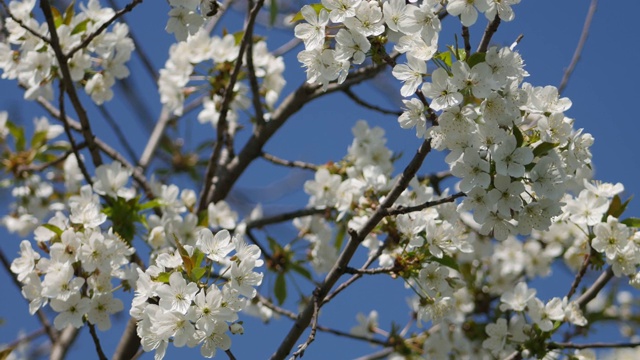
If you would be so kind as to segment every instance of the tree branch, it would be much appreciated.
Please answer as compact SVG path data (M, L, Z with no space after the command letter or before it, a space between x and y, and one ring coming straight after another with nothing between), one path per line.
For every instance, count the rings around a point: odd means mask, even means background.
M197 212L203 211L211 201L211 189L213 185L214 176L216 175L222 149L227 128L226 120L233 95L234 87L239 75L243 60L243 56L248 44L252 40L249 35L251 32L247 31L254 26L256 17L264 3L264 0L258 0L253 8L250 9L247 22L245 26L245 32L241 41L237 58L235 65L224 93L217 125L217 137L215 146L208 163L203 182L203 188L200 195L200 199Z
M486 53L490 42L493 36L497 30L499 26L501 21L497 13L494 19L487 25L480 43L478 47L477 52Z
M343 89L343 91L347 96L357 104L363 107L383 114L399 116L402 115L402 111L395 111L387 110L372 104L366 102L356 95L350 88Z
M312 320L316 308L315 303L320 304L331 289L342 275L349 262L360 244L385 216L387 209L391 207L400 195L407 187L410 181L415 175L427 155L431 150L431 146L430 139L426 139L422 144L411 161L406 167L394 186L384 200L381 205L363 226L359 231L350 231L350 239L332 268L321 285L314 292L315 299L303 310L296 322L271 358L273 360L284 359L290 352L292 347Z
M273 155L263 152L261 154L262 158L275 164L284 166L288 167L292 167L312 170L316 172L319 167L318 165L308 163L300 161L291 161L279 158Z
M562 94L567 85L571 75L573 72L581 56L582 51L587 39L592 20L594 15L597 8L597 0L592 0L590 4L588 12L585 20L580 38L569 65L566 69L564 73L561 81L558 87L558 93Z
M613 276L613 272L612 267L608 267L606 271L601 274L600 276L589 289L578 298L577 303L579 307L583 308L593 299L597 296L597 295L604 287Z
M95 330L95 325L90 323L87 323L92 338L95 346L98 357L101 360L108 360L108 359L104 353L101 346L100 341Z
M88 146L93 162L96 167L102 164L102 160L97 146L96 145L87 114L81 103L71 78L68 62L68 58L63 52L60 43L50 3L50 0L41 0L40 5L48 26L51 35L51 46L55 54L59 66L59 70L62 74L60 81L64 84L64 88L78 116L81 126L81 131Z
M385 216L394 216L402 214L408 214L408 213L420 211L427 208L433 207L438 205L455 201L458 198L466 196L466 194L462 192L457 193L444 198L432 201L428 201L424 203L419 205L406 207L401 205L391 209L385 211Z

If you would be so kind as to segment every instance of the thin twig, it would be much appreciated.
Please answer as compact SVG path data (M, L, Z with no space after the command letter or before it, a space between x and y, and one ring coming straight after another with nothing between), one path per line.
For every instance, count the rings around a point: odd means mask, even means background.
M76 143L75 139L71 131L69 124L66 120L64 97L65 93L64 89L64 85L61 80L59 83L59 108L61 119L63 119L63 127L77 161L78 166L80 170L88 184L92 185L93 183L91 175L88 172L79 151L80 149Z
M367 342L373 344L384 346L388 345L386 341L381 340L369 337L356 335L342 331L318 325L317 329L323 332L329 333L335 335L361 341Z
M582 279L585 274L591 258L591 254L590 253L586 255L579 271L576 275L573 281L570 289L566 296L567 299L569 299L573 296L577 289Z
M94 137L86 111L82 105L71 78L68 62L69 57L64 54L60 44L60 40L58 36L54 18L49 0L40 0L40 7L46 20L51 36L51 46L55 54L59 69L62 74L60 81L64 84L64 89L67 93L77 115L81 125L81 132L88 145L89 151L92 157L93 163L96 167L102 164L102 159L98 148L95 143ZM78 159L79 164L81 159Z
M283 55L292 50L300 44L302 43L302 40L298 38L294 37L289 40L289 41L278 48L272 52L273 57L278 57Z
M612 267L608 267L606 271L601 274L592 285L589 289L578 298L577 303L579 307L583 308L593 299L597 296L597 295L614 275L613 272Z
M245 233L252 243L256 245L260 250L262 254L267 261L268 264L274 262L272 257L269 253L266 248L265 249L249 229L247 229Z
M470 37L469 28L466 26L462 26L462 36L464 43L464 49L466 54L466 58L469 58L471 55L471 48Z
M113 355L112 360L126 360L133 359L140 348L141 340L137 334L137 320L133 317L129 319L129 320L123 333L120 338L120 342L119 342Z
M122 126L118 125L113 117L107 110L105 107L101 105L97 107L109 126L110 126L116 137L127 154L132 161L136 161L137 157L133 149L130 144L130 141L126 137L122 130Z
M588 12L585 20L580 38L569 65L565 71L559 86L558 87L558 93L562 94L568 83L569 79L575 68L581 56L582 51L587 39L592 20L594 15L597 8L597 0L592 0L590 4Z
M273 155L263 152L261 154L262 158L275 164L284 166L288 167L292 167L312 170L317 171L319 167L318 165L308 163L300 161L293 161L282 159Z
M356 358L355 360L375 360L384 359L386 358L394 352L394 348L386 348L384 349L371 354Z
M233 354L230 349L226 349L228 350L225 350L225 354L228 356L229 360L236 360L236 358Z
M253 27L257 16L264 3L264 0L258 0L253 8L250 9L247 22L245 26L245 33L241 41L235 65L224 93L217 125L217 137L215 146L208 163L203 183L203 188L200 195L200 200L198 206L198 213L204 210L208 204L212 202L213 193L210 191L213 184L213 179L216 174L224 141L225 134L227 130L227 116L233 96L233 92L235 84L238 78L243 61L242 60L249 41L253 41L248 35L247 30Z
M143 171L147 169L164 134L167 125L175 121L180 117L173 116L165 109L163 109L149 138L138 163L138 167L142 169ZM207 96L207 94L203 93L183 107L183 115L188 113L201 105L203 101Z
M486 53L490 42L493 36L497 30L499 26L501 21L497 13L494 19L489 23L485 29L483 36L476 52Z
M142 48L142 44L132 30L130 29L128 36L130 37L134 44L135 48L135 54L137 54L149 76L152 78L155 83L157 83L158 77L158 72L154 68L149 57L146 52ZM112 8L116 8L117 6L115 0L107 0ZM123 16L121 20L123 23L127 23Z
M245 56L247 63L248 74L251 92L252 92L252 102L255 113L256 123L259 128L265 123L264 114L261 102L261 98L259 84L256 76L253 58L254 57L253 50L253 26L246 29L249 40L247 44L247 52ZM249 6L253 7L253 0L249 0Z
M293 353L291 359L295 359L299 357L303 357L305 352L308 347L315 339L316 334L318 326L318 319L320 306L319 305L319 295L314 293L312 304L314 309L311 324L311 330L305 342L299 346L297 351ZM317 287L316 292L320 291Z
M119 18L128 12L132 11L137 5L141 4L143 0L132 0L132 2L128 4L122 9L116 12L113 16L85 38L84 38L82 42L71 49L64 57L71 58L78 51L87 47L91 41L92 41L109 27L113 23ZM53 36L52 37L52 41L57 42Z
M88 324L89 330L95 346L98 357L101 360L108 360L108 359L104 353L101 346L100 341L95 330L95 325L89 322Z
M584 344L564 343L556 342L552 342L546 346L550 349L578 349L601 348L631 348L640 346L640 342L618 343L600 343L602 342Z
M406 207L401 205L394 208L386 211L386 216L394 216L402 214L408 214L408 213L420 211L424 209L433 207L438 205L455 201L458 198L466 196L466 194L462 192L457 193L444 198L432 201L428 201L422 204L414 206L410 206Z
M386 274L391 273L398 270L395 266L391 266L389 267L385 267L370 269L358 269L350 267L346 267L344 272L348 274L372 275L382 274Z
M79 329L70 325L63 330L62 330L56 342L53 343L50 354L50 360L63 360L70 349L77 336L79 333Z
M17 172L20 177L24 173L36 172L40 172L50 167L55 166L63 162L72 154L76 151L73 148L68 150L61 155L57 158L48 162L36 164L32 164L18 167ZM82 142L76 145L76 150L81 150L87 146L86 142Z
M373 230L385 216L385 212L393 205L403 191L408 187L409 183L421 166L425 158L431 151L431 142L428 138L422 144L410 162L406 167L391 190L387 195L380 206L362 227L359 231L349 231L350 238L333 267L329 272L322 284L318 287L314 293L314 301L306 306L299 316L297 320L272 356L271 360L280 360L286 357L303 332L311 322L316 311L316 305L322 303L325 297L343 274L345 269L357 250L361 243Z
M350 88L343 89L343 91L349 98L357 104L363 107L383 114L399 116L402 115L402 111L395 111L384 109L378 106L369 103L363 100L353 92Z
M50 39L43 35L38 33L38 32L28 26L22 21L19 19L14 17L14 16L11 12L8 6L6 5L5 0L0 0L0 4L2 4L2 6L6 14L15 22L21 27L34 36L38 38L47 44L51 44L51 39Z
M296 218L320 214L325 213L331 209L324 208L308 208L280 214L275 215L254 220L251 220L246 223L246 229L261 228L267 225L288 221Z
M123 164L127 168L132 169L132 177L144 191L148 199L156 198L154 197L153 192L144 175L139 168L135 168L128 162L126 158L95 135L93 137L94 142L98 149L114 160L116 160ZM42 97L38 97L36 100L51 116L63 122L66 121L73 130L81 132L83 128L81 124L67 116L63 119L59 110L48 101Z

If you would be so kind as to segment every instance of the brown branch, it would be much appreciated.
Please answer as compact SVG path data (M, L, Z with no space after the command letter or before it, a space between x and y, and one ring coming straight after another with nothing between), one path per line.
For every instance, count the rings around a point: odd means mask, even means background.
M176 121L179 117L171 115L167 110L163 109L156 122L156 124L153 130L138 162L138 167L144 171L148 167L163 136L165 130L169 123ZM203 93L183 107L183 115L188 113L201 105L206 96L207 95Z
M258 0L253 8L250 9L247 22L245 26L245 32L241 41L237 58L233 71L231 73L229 81L224 93L217 125L217 137L215 147L208 162L203 182L203 188L201 192L197 213L203 211L212 200L212 189L214 177L217 171L227 128L227 116L233 95L233 90L241 69L243 56L248 44L252 39L248 36L250 32L249 29L253 27L257 16L264 3L264 0Z
M320 308L318 296L314 292L313 301L312 299L313 307L313 312L311 324L311 330L305 342L299 346L297 351L293 353L292 357L289 359L292 360L304 356L304 354L309 345L315 340L315 336L317 331L318 323L319 310Z
M483 36L476 52L486 53L490 42L493 36L497 30L499 26L501 21L497 13L494 19L489 23L485 29Z
M230 349L226 349L228 350L225 350L225 354L228 356L229 360L237 360L236 358L233 354Z
M350 239L332 268L321 285L314 292L314 300L302 311L297 320L276 351L270 359L275 360L284 359L290 352L295 343L309 325L312 319L316 309L316 304L321 304L326 296L333 287L339 278L344 274L344 270L354 255L358 247L385 216L385 212L393 205L400 195L407 187L409 183L421 166L426 156L431 150L431 144L430 139L426 139L422 144L409 164L407 165L395 184L380 206L359 231L349 231L350 235Z
M153 192L144 175L139 169L134 167L127 159L95 135L93 138L95 144L99 150L103 152L112 159L118 161L128 168L132 169L132 177L144 191L148 199L156 198L154 197ZM39 97L35 100L52 116L62 122L66 121L73 130L81 132L83 128L81 124L67 116L63 119L60 111L43 97Z
M550 349L578 349L601 348L631 348L640 346L640 342L620 343L601 343L599 342L595 343L581 344L567 343L551 342L547 347Z
M102 164L102 161L98 147L96 145L87 114L81 103L71 78L68 62L68 58L63 52L60 43L50 3L50 0L40 0L40 7L46 20L51 36L51 46L55 54L59 66L59 70L62 74L60 81L64 84L64 88L78 116L81 125L81 132L88 145L89 151L92 157L93 162L96 167Z
M571 298L575 293L581 281L585 274L591 258L591 254L590 253L585 256L585 257L579 271L576 275L573 281L569 291L566 296L567 299L571 299Z
M121 127L117 124L115 120L109 111L103 106L99 105L97 107L99 111L102 115L114 133L120 144L131 160L135 161L137 158L135 152L131 146L129 141L126 137Z
M141 4L143 0L132 0L132 2L128 4L122 9L116 12L113 17L112 17L92 33L87 36L81 43L77 45L68 52L64 57L70 58L78 51L87 47L91 41L92 41L104 31L113 23L119 18L128 12L132 11L137 5ZM52 35L52 40L57 43L57 41Z
M282 159L268 153L262 152L261 154L262 158L275 164L284 166L288 167L292 167L312 170L317 171L319 167L318 165L308 163L300 161L293 161Z
M112 360L128 360L134 358L137 352L140 347L140 343L141 339L137 336L137 320L133 318L130 318L122 335L114 353Z
M568 68L566 68L559 86L558 87L558 93L562 94L568 83L569 79L575 68L581 56L582 51L587 39L592 20L594 15L597 8L597 0L592 0L590 4L589 8L583 27L581 35L575 50Z
M95 325L91 323L87 323L92 338L95 346L98 357L101 360L108 360L108 359L104 353L101 346L100 341L95 330Z
M226 167L224 176L218 179L215 189L211 192L210 201L216 202L225 198L235 183L250 163L262 154L262 149L266 143L283 124L306 104L315 99L343 89L366 80L372 78L384 69L385 65L374 64L359 69L353 72L342 84L332 83L328 85L326 91L321 90L321 85L305 83L284 99L280 105L272 114L272 119L257 131L252 134L240 153L232 159Z
M346 332L318 325L317 329L321 331L342 337L346 337L350 339L358 340L366 342L373 344L384 346L388 346L388 342L377 339L364 336L360 336L356 335Z
M73 152L76 158L78 166L80 170L88 184L93 185L92 177L88 172L85 165L84 161L80 155L79 148L72 133L68 122L63 120L63 127L71 146ZM64 86L62 80L59 83L59 103L60 119L66 119L64 100Z
M462 26L462 36L464 43L464 49L466 53L466 58L469 58L471 55L471 48L470 37L469 28L465 26Z
M385 267L370 269L362 268L364 269L358 269L350 267L346 267L344 272L347 274L373 275L382 274L386 274L391 273L397 270L398 270L395 266L391 266L389 267Z
M433 207L438 205L455 201L458 198L466 196L466 194L462 192L457 193L441 199L432 201L428 201L424 203L419 205L406 207L401 205L397 206L393 209L386 210L386 216L394 216L402 214L408 214L408 213L420 211L427 208Z
M265 121L264 117L264 113L261 102L260 90L257 78L255 72L253 57L253 26L246 29L249 40L247 44L247 52L246 57L249 81L252 94L252 101L255 113L256 123L258 127L263 125ZM253 6L254 0L249 0L249 7Z
M51 349L50 360L63 360L76 338L79 333L79 329L72 326L68 326L68 327L61 331L59 336L56 342L54 342Z
M61 155L57 158L48 162L38 164L34 164L26 165L18 167L17 172L20 176L24 173L35 172L39 172L44 170L50 167L55 166L65 161L69 156L75 152L73 148L66 151ZM87 145L85 141L76 145L76 149L79 150L85 148Z
M343 91L349 98L357 104L363 107L383 114L399 116L402 115L402 111L395 111L384 109L380 107L366 102L356 95L350 88L343 89Z
M589 289L578 298L577 303L579 307L583 308L593 299L597 296L597 295L614 275L611 267L608 267L606 271L601 274L599 278L595 281Z
M51 44L51 39L50 39L43 35L38 33L38 32L28 26L22 21L21 20L14 17L9 8L6 4L5 0L0 0L0 4L2 5L3 9L8 16L21 27L34 36L41 40L47 44Z

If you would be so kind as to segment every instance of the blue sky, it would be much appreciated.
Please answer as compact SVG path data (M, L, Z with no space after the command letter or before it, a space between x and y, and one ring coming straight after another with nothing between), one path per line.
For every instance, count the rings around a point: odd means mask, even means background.
M566 115L576 119L575 127L584 129L596 138L592 150L597 179L625 184L625 196L640 195L640 172L637 157L640 152L638 106L640 102L640 73L637 62L640 57L635 22L640 9L640 1L618 1L614 8L610 2L601 1L580 61L563 95L571 98L573 105ZM386 128L389 148L406 154L398 163L397 170L406 163L420 142L411 130L402 130L393 116L383 116L353 105L343 94L331 94L306 106L289 121L267 145L265 150L278 156L320 164L343 157L352 139L350 130L358 119L367 119L368 123ZM510 45L520 33L525 36L517 48L524 58L527 71L532 75L526 80L537 86L557 85L570 61L581 32L589 1L526 0L514 7L516 20L502 24L494 39L495 44ZM404 299L409 295L400 282L384 278L364 279L322 310L320 323L347 331L355 324L355 313L376 309L380 312L381 326L387 329L393 319L404 325L408 312ZM302 191L277 192L285 186L300 186L311 174L271 166L258 160L241 179L232 195L237 206L265 202L265 212L274 213L303 207L306 201ZM163 67L173 37L163 31L168 7L164 1L148 0L126 18L156 69ZM240 359L263 359L272 353L291 325L288 319L275 320L266 327L251 318L246 318L246 335L234 337L233 353ZM38 328L38 322L28 315L27 305L5 272L0 272L0 286L5 289L0 308L0 343L13 341L17 328L29 332ZM375 350L369 346L320 333L304 359L349 358L365 355ZM149 128L141 124L139 113L132 112L124 98L116 94L116 99L106 105L129 138L129 142L138 153L142 151ZM24 102L14 82L2 81L0 85L0 110L9 110L11 119L21 117L28 125L34 116L45 115L36 104ZM145 102L152 119L157 118L160 108L155 85L142 69L137 59L131 65L136 90ZM400 87L387 78L379 81L375 87L357 86L356 91L371 102L390 109L398 109L398 100L383 89ZM304 81L305 75L295 58L298 48L286 56L286 94ZM188 129L187 147L204 135L213 135L213 128L198 124L192 112L179 124L182 130ZM268 37L269 48L273 49L290 39L291 30L277 30L260 27L255 32ZM95 108L89 105L90 116L100 137L121 148ZM70 358L93 357L95 353L85 328ZM9 256L16 254L20 239L0 229L0 248ZM442 27L454 30L442 32L440 46L453 43L452 31L459 32L460 26L458 20L447 18ZM422 174L443 169L442 154L431 154L423 166ZM119 330L127 319L123 319L114 326L113 332L101 337L105 349L113 349L118 340ZM552 281L561 286L548 288L549 298L555 289L563 295L570 279L557 270ZM223 25L232 33L241 29L242 16L229 12ZM483 16L471 30L472 43L477 45L486 21ZM631 202L626 215L640 217L640 202ZM273 230L273 234L291 234L291 227L283 226ZM183 353L179 351L169 351L167 358L174 358ZM9 194L2 191L2 205L7 203ZM236 143L243 144L242 135Z

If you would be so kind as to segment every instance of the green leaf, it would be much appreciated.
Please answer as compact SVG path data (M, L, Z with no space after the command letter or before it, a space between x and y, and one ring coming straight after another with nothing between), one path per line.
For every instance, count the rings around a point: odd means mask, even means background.
M245 31L239 31L233 34L235 42L235 45L240 45L240 43L241 43L245 33Z
M280 245L275 239L270 236L267 236L267 238L270 250L271 250L273 254L278 253L282 251L282 247Z
M485 62L486 54L484 53L474 53L467 59L467 63L471 69L472 67L480 63Z
M316 12L318 15L322 9L326 9L325 8L321 3L316 3L314 4L309 4ZM300 10L290 21L292 23L298 22L299 21L304 20L304 18Z
M80 33L86 32L87 26L88 22L89 24L90 19L85 19L77 24L73 29L71 32L71 35L74 35Z
M456 54L456 50L453 46L449 45L447 47L452 54L454 54L454 55L458 62L459 61L465 61L466 59L466 52L464 49L458 48L458 50Z
M609 208L607 212L603 217L603 222L606 222L607 217L610 215L614 217L619 218L624 212L627 206L631 200L632 198L627 199L624 203L622 203L621 198L617 195L615 195L610 204Z
M452 65L452 53L448 51L444 52L442 52L435 55L433 58L438 59L442 61L450 68Z
M448 267L457 271L459 271L459 268L457 262L451 257L445 254L444 254L442 258L439 258L432 256L429 260L436 262L440 264Z
M56 7L52 6L51 5L51 9L54 21L55 27L58 28L63 22L63 18L60 12Z
M541 157L545 155L551 150L555 148L560 144L558 143L554 143L544 142L536 146L536 147L533 151L534 157Z
M156 198L157 199L154 199L145 203L139 205L138 209L141 210L145 210L153 208L160 208L162 203L161 204L161 200Z
M42 224L41 226L53 232L58 236L62 236L60 235L64 232L61 229L56 226L52 224L46 223L48 224Z
M191 273L191 280L195 281L193 282L198 282L204 275L206 272L206 268L202 267L200 267L193 269L193 271Z
M63 21L65 25L67 25L71 24L72 19L75 14L74 7L75 9L75 0L71 1L65 11L64 15L64 19Z
M46 144L47 138L47 131L39 131L37 132L36 132L31 140L31 147L34 148L39 148Z
M312 280L312 276L310 272L299 263L293 262L291 262L290 265L291 270L301 275L309 280Z
M516 139L516 147L521 147L524 141L524 137L518 126L514 126L513 131L513 133Z
M270 7L270 26L274 26L275 23L277 18L278 12L278 5L277 0L271 0Z
M627 225L628 227L639 228L640 228L640 218L628 218L626 219L621 221L621 223Z
M277 275L275 283L274 292L275 295L279 305L282 305L286 299L287 293L286 287L286 283L283 272Z
M169 282L170 277L171 273L167 272L161 272L157 277L155 280L160 282L168 284Z
M14 137L17 151L23 151L25 148L26 141L24 132L24 128L17 126L12 123L8 121L7 120L6 125L9 130L10 134Z
M194 268L194 264L193 261L189 255L187 251L179 241L178 237L174 234L174 241L181 257L182 258L185 270L188 276L191 276L191 274Z

